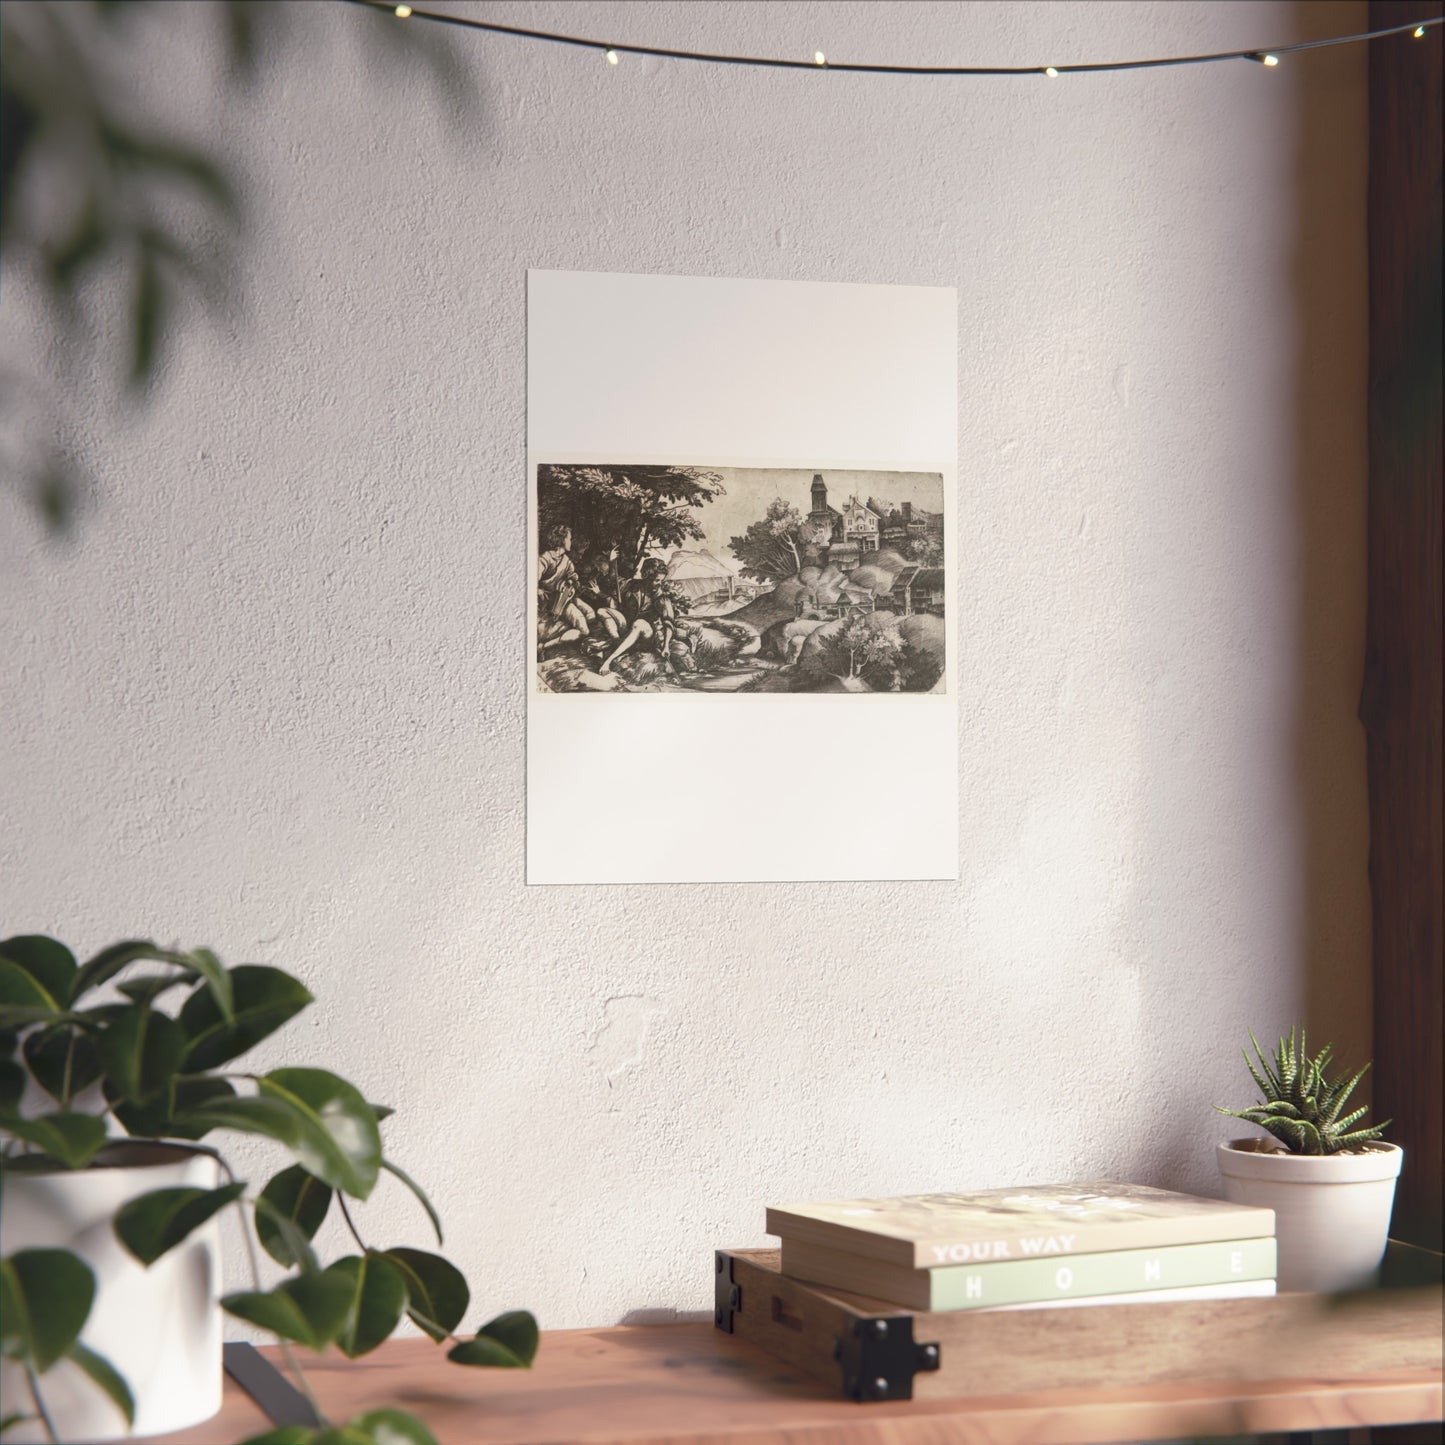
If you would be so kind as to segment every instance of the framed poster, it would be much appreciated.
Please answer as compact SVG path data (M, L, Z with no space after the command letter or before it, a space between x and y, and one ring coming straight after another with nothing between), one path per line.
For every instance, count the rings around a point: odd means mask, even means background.
M532 271L528 284L528 882L570 884L955 878L957 874L957 708L955 584L956 296L952 289Z

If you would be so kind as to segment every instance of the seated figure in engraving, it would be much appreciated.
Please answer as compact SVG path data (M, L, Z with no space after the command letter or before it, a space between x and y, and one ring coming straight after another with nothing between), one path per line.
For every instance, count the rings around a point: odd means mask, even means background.
M590 606L578 597L578 574L570 553L572 542L572 530L563 523L549 528L544 540L547 549L540 554L538 576L538 642L542 652L566 643L587 637L595 614Z
M641 641L651 641L664 671L673 672L671 653L677 630L677 616L666 586L667 564L657 557L643 560L638 576L623 586L622 611L632 618L629 630L599 667L601 675L609 675L613 663Z
M599 622L607 637L593 637L586 648L595 654L604 653L617 644L628 630L628 621L620 607L619 586L615 567L617 550L614 546L605 557L595 557L586 562L581 573L577 603L588 610L589 619Z

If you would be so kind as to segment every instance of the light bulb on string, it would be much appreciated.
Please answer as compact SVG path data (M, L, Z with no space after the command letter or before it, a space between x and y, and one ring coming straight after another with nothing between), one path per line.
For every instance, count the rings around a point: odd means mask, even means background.
M1231 62L1244 59L1273 68L1279 65L1283 54L1317 50L1321 47L1348 45L1408 34L1419 40L1445 21L1445 16L1292 44L1277 52L1237 50L1096 63L1073 63L1061 69L1052 65L985 66L922 64L830 63L820 49L809 60L698 51L634 44L625 47L630 55L713 65L799 69L815 67L842 73L949 76L1043 75L1053 80L1066 70L1072 75ZM610 65L617 65L620 52L593 38L532 29L476 18L413 9L412 5L391 0L344 0L350 5L388 12L401 19L409 18L461 27L478 32L515 37L602 52Z

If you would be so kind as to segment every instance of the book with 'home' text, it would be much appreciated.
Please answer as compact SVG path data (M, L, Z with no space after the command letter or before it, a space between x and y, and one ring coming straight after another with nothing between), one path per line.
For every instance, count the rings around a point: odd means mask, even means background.
M916 1269L857 1256L785 1238L781 1252L781 1273L800 1280L896 1303L919 1311L949 1311L1172 1291L1274 1280L1276 1272L1276 1242L1273 1235L1149 1249L1123 1250Z

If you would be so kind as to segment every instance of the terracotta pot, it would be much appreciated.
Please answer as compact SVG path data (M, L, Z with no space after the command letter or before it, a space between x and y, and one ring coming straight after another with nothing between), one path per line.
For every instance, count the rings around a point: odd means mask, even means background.
M1311 1156L1279 1152L1271 1139L1248 1138L1218 1144L1217 1155L1226 1199L1275 1211L1279 1290L1332 1292L1368 1286L1384 1254L1403 1151L1396 1145L1375 1140L1358 1153Z
M219 1186L216 1159L182 1145L121 1141L105 1147L87 1169L6 1167L0 1213L0 1252L7 1255L26 1248L66 1248L85 1259L96 1276L96 1296L80 1341L107 1358L128 1384L136 1405L134 1435L158 1434L202 1423L219 1410L222 1394L219 1225L215 1217L147 1269L122 1247L110 1224L119 1208L133 1197L159 1188ZM106 1395L73 1364L61 1359L39 1379L42 1397L62 1441L108 1441L128 1436L124 1417ZM31 1410L22 1366L7 1360L0 1367L0 1394L8 1410ZM46 1439L38 1420L6 1432L6 1445Z

